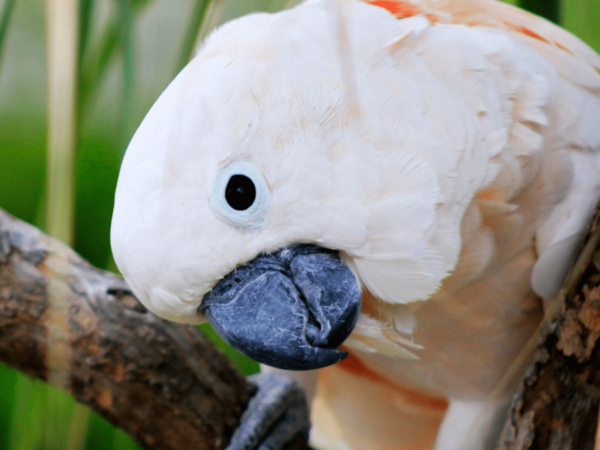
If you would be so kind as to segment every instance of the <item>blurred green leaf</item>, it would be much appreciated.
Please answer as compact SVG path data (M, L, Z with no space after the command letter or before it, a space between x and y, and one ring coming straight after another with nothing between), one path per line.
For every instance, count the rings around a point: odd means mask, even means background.
M561 25L576 35L598 52L600 52L600 1L596 0L561 0Z

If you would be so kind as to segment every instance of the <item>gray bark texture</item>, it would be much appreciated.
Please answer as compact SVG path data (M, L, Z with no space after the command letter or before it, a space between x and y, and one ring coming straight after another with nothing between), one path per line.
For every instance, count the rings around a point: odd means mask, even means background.
M143 448L155 450L219 450L226 447L254 390L219 351L194 327L167 322L147 311L135 298L122 278L91 266L68 247L0 210L0 361L30 375L63 389L133 436ZM298 438L287 449L309 449L304 439Z

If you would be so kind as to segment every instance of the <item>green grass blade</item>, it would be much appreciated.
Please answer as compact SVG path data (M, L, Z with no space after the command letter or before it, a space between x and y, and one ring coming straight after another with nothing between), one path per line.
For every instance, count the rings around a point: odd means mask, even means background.
M46 231L69 245L73 245L74 233L75 178L75 168L78 128L78 117L77 98L80 57L79 37L80 29L79 0L46 0L48 97L48 141L46 197ZM62 284L58 283L49 285L50 304L49 323L49 382L52 386L47 387L46 398L47 403L44 420L44 448L50 450L83 450L87 428L87 411L75 406L74 399L57 388L66 388L68 383L68 371L71 355L64 347L69 299L62 294Z
M90 410L85 406L77 403L73 409L72 417L70 423L65 450L85 450L87 437L91 415Z
M80 31L79 36L79 64L80 68L87 50L88 50L88 44L90 37L91 29L93 18L94 5L94 0L79 0L80 19L80 23L79 27Z
M109 24L103 30L97 50L92 53L86 49L83 55L81 66L79 84L79 109L81 113L85 112L92 93L106 72L108 62L114 53L118 43L119 33L119 25L117 19L113 18Z
M520 0L518 4L522 8L527 10L533 13L541 16L555 23L560 24L560 0Z
M81 115L85 114L89 102L93 93L105 76L110 61L120 47L123 29L122 4L127 3L130 5L128 14L132 17L127 20L132 23L134 15L142 11L152 0L120 0L119 5L119 10L117 16L113 16L101 32L99 43L93 51L88 44L83 50L80 73L79 98L79 108ZM132 29L131 25L128 26Z
M130 131L132 123L133 107L134 79L134 42L133 35L132 0L119 0L119 11L120 39L123 56L122 91L121 126L120 148L123 155L130 138Z
M193 55L194 50L202 24L206 15L208 8L211 3L211 0L196 0L193 10L192 15L184 36L179 57L176 68L176 73L178 73L189 61Z
M46 386L46 400L43 423L44 425L44 443L43 448L47 450L67 450L67 445L69 432L69 423L72 422L74 406L74 400L63 391L50 386Z
M208 34L216 27L221 23L222 18L224 14L226 4L225 0L212 0L206 13L196 39L197 44L203 41ZM192 49L192 53L190 56L190 60L194 55L194 49Z
M73 238L74 189L74 173L77 127L77 93L78 63L78 25L77 2L73 0L69 4L56 0L47 0L47 39L48 83L48 146L47 165L46 232L72 246Z
M5 38L10 21L10 19L16 0L5 0L4 5L0 17L0 72L1 74L2 58Z
M7 450L35 450L44 448L44 430L43 425L45 417L45 401L47 388L42 382L33 379L20 372L16 381L14 397L14 406L11 417L10 424Z

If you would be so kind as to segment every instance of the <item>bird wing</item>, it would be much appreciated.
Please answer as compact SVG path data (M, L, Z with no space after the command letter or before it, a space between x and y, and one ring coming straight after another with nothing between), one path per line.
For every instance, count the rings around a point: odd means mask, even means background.
M500 1L490 0L371 0L366 3L385 8L400 19L422 14L432 23L460 24L505 33L532 49L556 70L560 80L544 87L529 83L528 90L522 89L513 109L511 139L521 141L521 151L511 156L502 151L504 166L494 184L476 193L475 200L479 207L478 215L485 217L487 228L475 230L477 244L469 256L469 248L462 248L462 259L478 263L481 271L483 260L490 259L490 252L481 251L494 236L497 245L499 234L515 236L515 227L521 227L521 239L529 239L530 232L534 227L538 258L533 271L531 282L534 291L546 300L556 296L585 231L598 196L600 134L597 124L600 114L598 99L600 92L600 55L571 33L542 18ZM513 186L512 192L519 191L513 187L531 187L528 200L519 202L501 195L509 184ZM525 176L516 176L509 166L519 165L542 173L536 182ZM517 203L522 211L536 204L522 219L530 225L515 224L513 209ZM493 237L488 233L495 228L496 233ZM531 160L523 165L524 157Z

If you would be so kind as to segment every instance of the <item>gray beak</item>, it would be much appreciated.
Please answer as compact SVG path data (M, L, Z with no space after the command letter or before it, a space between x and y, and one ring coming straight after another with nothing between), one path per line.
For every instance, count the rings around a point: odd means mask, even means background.
M338 252L311 245L300 244L292 246L268 255L260 255L250 262L234 270L224 278L204 297L200 310L220 336L232 346L251 358L270 366L291 370L304 370L317 369L339 362L347 356L347 352L336 350L350 334L356 323L359 314L362 293L355 276L341 259Z

